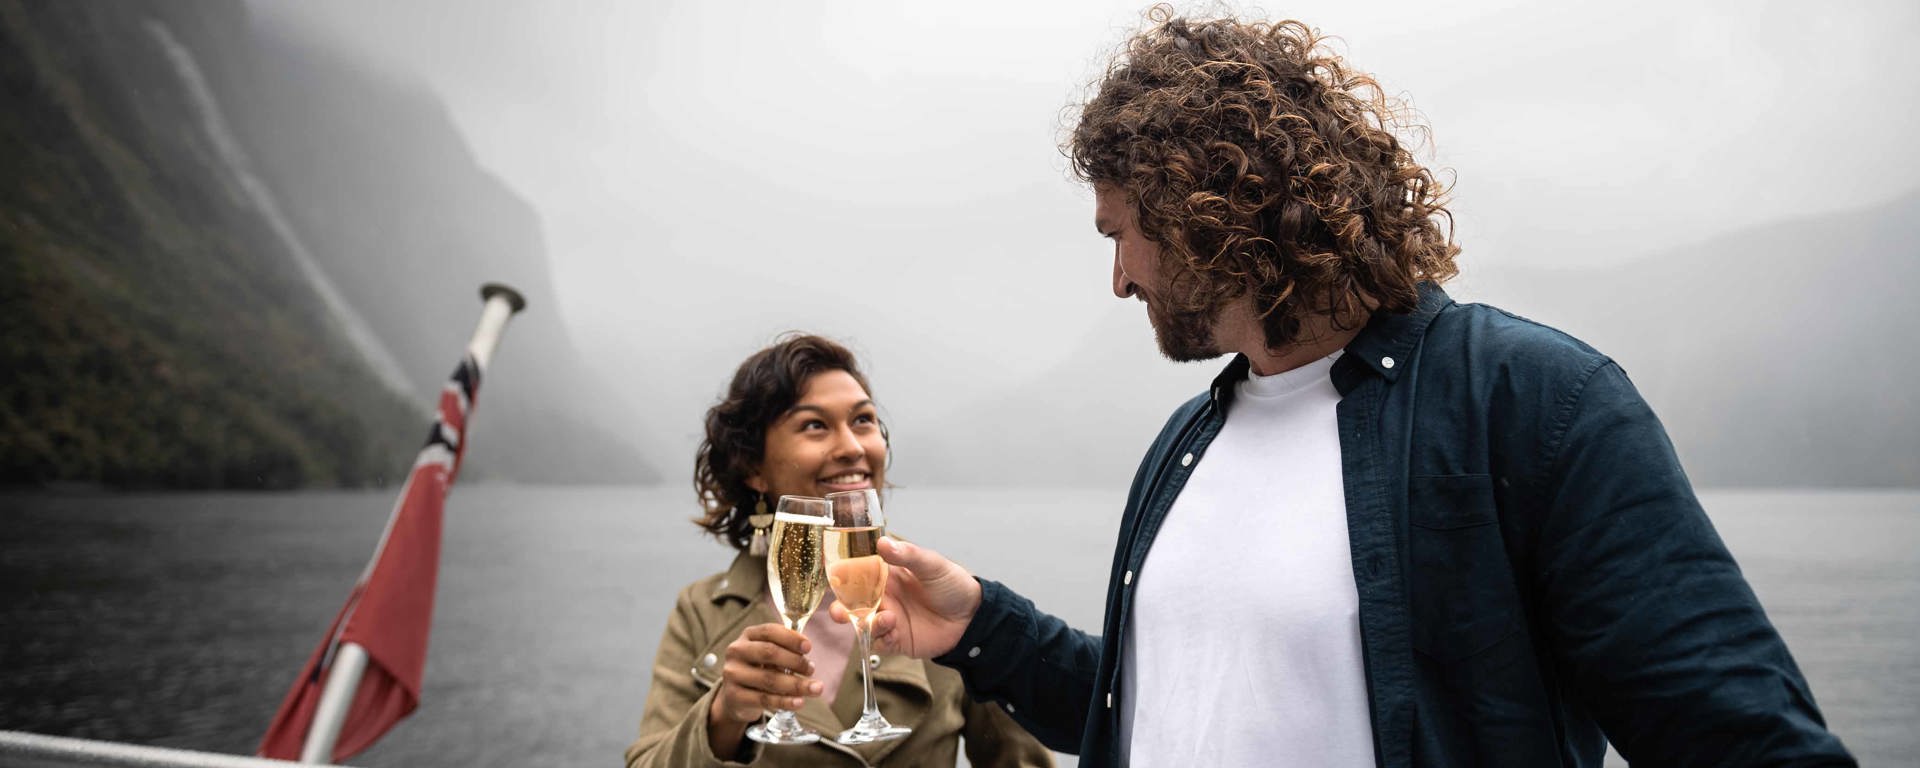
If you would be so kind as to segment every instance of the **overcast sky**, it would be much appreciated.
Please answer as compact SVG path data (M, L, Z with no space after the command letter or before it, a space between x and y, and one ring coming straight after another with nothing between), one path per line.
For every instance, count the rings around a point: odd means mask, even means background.
M1090 194L1071 180L1057 146L1067 112L1146 7L1141 2L422 2L278 0L251 4L262 23L294 26L431 85L445 100L480 160L530 201L542 216L564 321L602 370L657 381L674 440L685 442L737 359L781 330L804 327L849 339L865 355L889 409L939 410L964 394L1029 380L1091 333L1138 334L1140 376L1204 382L1214 369L1156 362L1141 307L1109 295L1110 247L1092 231ZM1871 205L1915 188L1920 4L1899 1L1807 3L1633 1L1582 4L1473 2L1304 2L1268 8L1338 36L1351 61L1416 106L1434 127L1428 160L1457 174L1455 214L1468 291L1474 274L1513 264L1609 264L1773 219Z

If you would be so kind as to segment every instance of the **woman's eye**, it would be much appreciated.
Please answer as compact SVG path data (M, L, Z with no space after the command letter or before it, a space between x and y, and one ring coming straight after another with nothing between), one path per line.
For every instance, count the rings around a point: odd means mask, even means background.
M823 421L817 420L809 420L801 425L802 431L823 430L827 427Z

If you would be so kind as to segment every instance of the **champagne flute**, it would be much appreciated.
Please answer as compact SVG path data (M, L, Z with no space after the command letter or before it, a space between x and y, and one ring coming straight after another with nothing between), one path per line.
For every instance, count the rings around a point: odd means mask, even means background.
M859 654L855 662L860 668L863 686L863 713L857 724L837 736L837 742L851 745L902 738L912 732L911 728L891 725L880 713L873 695L870 664L872 620L884 593L889 569L877 552L877 542L884 533L885 521L877 490L867 489L829 494L833 524L826 529L825 552L827 576L836 596L851 615L858 639Z
M788 629L800 633L824 595L825 581L822 563L823 533L830 521L828 501L812 497L785 496L779 500L771 532L770 546L766 563L768 578L774 603ZM764 725L756 723L747 729L747 737L768 744L810 744L820 740L820 734L799 723L792 710L775 711Z

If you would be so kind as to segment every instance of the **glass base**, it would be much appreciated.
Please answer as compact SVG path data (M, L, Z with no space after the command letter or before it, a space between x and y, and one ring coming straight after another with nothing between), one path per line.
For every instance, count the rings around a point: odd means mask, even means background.
M841 733L836 739L839 743L849 745L861 744L898 739L909 735L912 731L910 727L894 726L876 712L869 716L865 716L851 728Z
M800 724L791 712L784 711L778 713L765 724L758 723L750 725L745 736L757 742L776 745L794 745L811 744L820 741L820 734Z

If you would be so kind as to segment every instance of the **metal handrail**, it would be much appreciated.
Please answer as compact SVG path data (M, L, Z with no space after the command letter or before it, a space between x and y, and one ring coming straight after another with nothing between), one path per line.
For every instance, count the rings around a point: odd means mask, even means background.
M49 736L24 732L0 730L0 766L11 768L285 768L302 764L278 760L75 738Z

